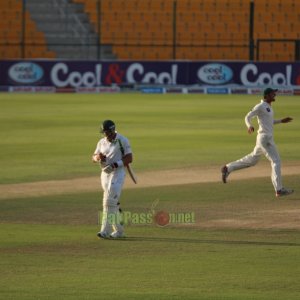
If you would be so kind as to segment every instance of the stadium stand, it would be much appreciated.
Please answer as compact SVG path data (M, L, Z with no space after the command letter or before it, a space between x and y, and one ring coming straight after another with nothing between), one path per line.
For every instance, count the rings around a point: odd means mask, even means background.
M93 29L101 45L112 47L113 57L120 59L153 59L157 60L176 59L204 60L209 59L245 60L249 59L249 49L251 41L250 30L250 0L100 0L62 0L60 1L81 5L84 13L88 16ZM300 0L253 0L254 6L253 33L253 41L260 61L295 61L295 52L296 40L300 40ZM18 57L22 54L21 41L25 42L25 57L54 57L54 52L47 50L45 34L39 30L26 11L25 30L22 29L22 1L14 0L0 1L1 15L6 15L0 21L0 35L1 39L0 52L1 57ZM51 39L47 38L49 49L54 38L52 33ZM57 57L65 57L56 50Z
M75 2L85 4L85 10L89 15L95 29L99 34L101 42L105 44L113 44L113 50L119 59L172 59L175 52L178 59L248 59L248 52L244 49L248 46L249 38L248 34L249 28L249 1L237 0L230 1L186 0L177 0L176 20L174 20L174 0L128 0L102 0L100 9L101 15L101 26L97 20L97 5L88 0L74 0ZM176 50L171 49L175 39L177 46ZM174 21L177 27L174 33Z
M290 41L265 41L261 42L260 53L259 57L261 61L293 61L295 58L295 40L300 40L300 2L295 0L275 0L271 1L263 0L255 0L254 29L254 40L265 39L269 40L272 39L284 39Z
M8 0L4 1L0 1L0 58L3 59L26 58L55 58L55 53L47 49L45 38L44 34L37 29L35 22L32 20L28 11L23 13L22 1L14 0Z

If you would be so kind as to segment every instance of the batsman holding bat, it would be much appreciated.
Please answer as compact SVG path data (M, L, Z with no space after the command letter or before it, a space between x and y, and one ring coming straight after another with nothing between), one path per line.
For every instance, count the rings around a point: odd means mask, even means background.
M256 142L256 145L253 152L238 160L227 164L221 169L222 176L222 180L225 184L229 175L233 171L253 166L258 162L261 155L265 155L271 163L272 171L271 179L275 190L275 194L277 197L289 195L294 191L291 189L287 189L282 186L281 169L281 164L280 157L273 139L273 124L286 123L291 122L292 118L288 117L274 121L273 114L273 110L271 105L275 100L277 89L268 88L264 90L264 97L259 104L258 104L245 116L245 121L249 134L254 133L254 128L251 122L252 118L257 117L259 126Z
M101 230L96 234L100 238L120 238L124 237L124 228L120 221L120 204L119 200L125 177L125 167L129 166L133 159L130 145L128 139L115 131L115 123L110 120L105 120L101 126L101 131L104 135L97 144L96 149L92 157L92 162L100 164L102 170L101 175L101 184L104 192L103 195L103 212Z

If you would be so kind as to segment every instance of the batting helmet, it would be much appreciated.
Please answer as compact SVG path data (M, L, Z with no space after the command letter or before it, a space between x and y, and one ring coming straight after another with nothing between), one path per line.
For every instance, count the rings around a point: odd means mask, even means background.
M101 125L100 132L102 132L102 133L106 131L114 131L115 129L115 123L111 120L105 120Z

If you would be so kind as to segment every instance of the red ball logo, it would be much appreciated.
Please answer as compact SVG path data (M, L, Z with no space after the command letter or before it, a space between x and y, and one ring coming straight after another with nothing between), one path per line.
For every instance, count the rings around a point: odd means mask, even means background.
M169 214L167 212L163 211L160 211L156 213L154 217L156 224L160 226L167 226L165 225L169 224L169 219L170 221Z

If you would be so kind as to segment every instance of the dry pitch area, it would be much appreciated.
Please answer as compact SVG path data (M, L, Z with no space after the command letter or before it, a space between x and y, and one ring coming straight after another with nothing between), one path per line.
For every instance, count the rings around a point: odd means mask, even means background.
M230 200L222 205L212 205L208 207L202 207L199 202L202 218L202 222L196 225L205 228L245 228L300 229L300 201L295 201L296 190L292 202L289 197L285 197L278 199L274 197L274 201L269 201L262 203L252 202L232 203ZM11 184L0 185L0 199L5 199L35 197L53 195L69 194L87 192L101 192L99 179L96 175L92 177L80 178L68 180L36 182L31 183ZM203 183L221 182L220 167L209 167L207 168L179 169L156 171L152 171L137 173L138 179L138 185L133 184L128 175L125 184L125 189L143 188ZM237 183L240 180L244 180L258 178L266 178L270 176L270 166L268 162L261 162L255 167L235 172L230 175L228 185ZM300 163L290 163L284 165L282 169L283 176L300 174ZM224 192L228 186L224 186Z

